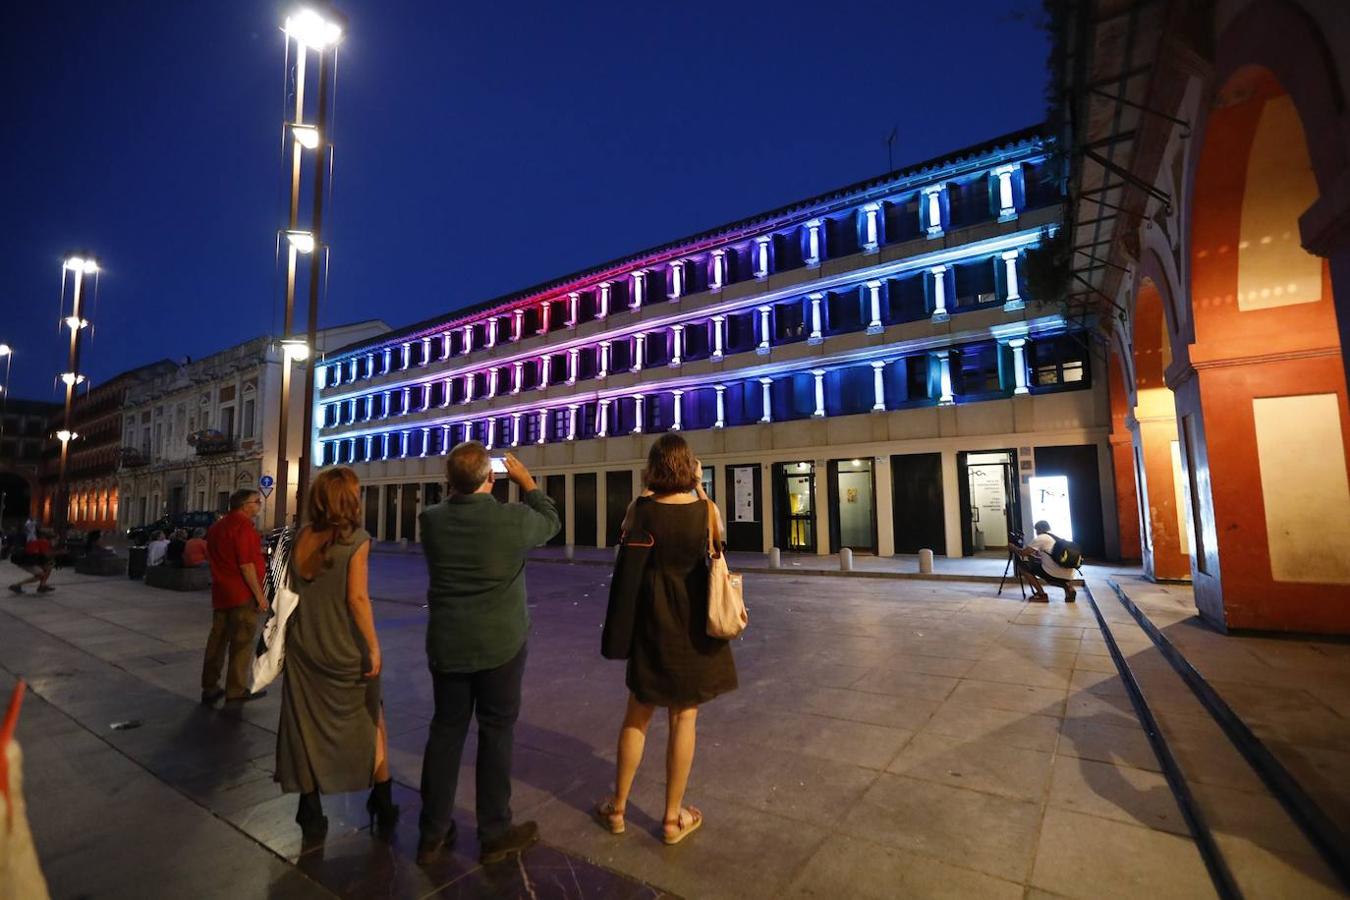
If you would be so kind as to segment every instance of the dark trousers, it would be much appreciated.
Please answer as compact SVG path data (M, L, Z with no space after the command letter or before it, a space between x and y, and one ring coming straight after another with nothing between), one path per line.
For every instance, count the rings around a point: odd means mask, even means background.
M244 605L228 609L213 609L212 625L205 652L201 684L203 694L217 690L221 669L229 653L226 671L226 699L235 699L248 695L251 665L254 655L254 635L258 614L251 600Z
M526 649L524 644L514 658L499 667L475 672L449 673L432 670L435 710L424 755L421 785L422 803L420 830L425 837L440 838L453 826L452 814L463 748L472 716L478 720L478 744L476 764L476 814L479 839L484 842L500 836L511 827L511 772L514 726L519 714Z

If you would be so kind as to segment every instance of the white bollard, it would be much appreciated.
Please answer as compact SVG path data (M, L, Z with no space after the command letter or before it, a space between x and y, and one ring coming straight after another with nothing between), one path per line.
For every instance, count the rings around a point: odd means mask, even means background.
M569 561L574 560L575 549L575 545L569 543L564 545L564 558Z
M407 552L409 542L406 536L398 539L397 545L400 552Z
M849 548L842 548L839 553L840 571L849 572L853 571L853 551Z
M771 569L776 569L781 568L781 557L780 548L774 547L770 549L768 556L768 564Z
M919 570L920 574L933 574L933 551L930 549L921 549L918 554L919 562Z

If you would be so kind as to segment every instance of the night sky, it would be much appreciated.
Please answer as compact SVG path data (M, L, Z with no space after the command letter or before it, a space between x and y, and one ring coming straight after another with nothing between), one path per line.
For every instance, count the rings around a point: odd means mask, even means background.
M598 2L500 4L350 0L337 5L350 19L340 51L334 126L335 178L325 237L333 254L322 325L379 317L397 327L886 171L886 134L897 127L896 165L934 157L1041 120L1047 42L1032 20L1036 0L719 3ZM270 0L124 0L120 2L11 2L0 13L0 341L15 347L11 396L57 400L54 375L65 367L56 321L62 257L89 247L104 267L84 369L95 381L158 358L200 357L279 328L275 235L286 217L280 148L284 41L279 26L291 5Z

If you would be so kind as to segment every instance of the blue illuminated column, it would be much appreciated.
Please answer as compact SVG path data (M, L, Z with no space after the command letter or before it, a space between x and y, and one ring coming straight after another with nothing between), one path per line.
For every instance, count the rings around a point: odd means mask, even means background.
M495 430L494 425L494 421L491 417L484 420L484 435L485 439L484 443L485 449L492 449L494 445Z
M544 444L546 439L546 416L547 414L545 410L541 410L535 413L537 426L537 434L536 443L540 445Z
M387 347L382 350L383 361L382 374L387 374L392 368L392 348Z
M771 394L772 378L768 377L763 377L759 379L761 387L762 414L760 420L761 423L770 423L772 420L772 399Z
M944 233L943 222L943 195L945 186L941 184L928 186L922 190L921 207L922 224L927 237L932 238L940 237Z
M547 334L550 330L551 306L549 301L545 300L540 303L540 326L537 334Z
M670 284L671 286L669 296L670 300L678 300L684 295L685 289L685 273L683 260L678 260L669 263L670 273Z
M346 421L353 424L356 420L356 403L355 399L350 399L346 401L347 411Z
M611 401L608 399L600 399L597 404L597 437L608 437L608 414Z
M405 429L400 432L400 437L399 458L407 458L410 448L410 443L411 429Z
M511 394L518 394L522 388L523 374L523 361L518 360L512 363L512 381Z
M443 400L441 404L441 408L446 408L450 406L452 393L452 380L448 378L443 381Z
M639 393L634 395L634 424L632 433L637 434L643 433L644 424L645 402L645 398L643 394Z
M545 355L539 358L539 377L538 390L544 390L549 386L550 372L551 367L549 355Z
M709 277L709 289L715 291L720 290L726 285L726 265L725 250L716 249L711 252L711 269Z
M643 270L636 270L631 275L631 285L632 289L629 307L634 310L639 309L645 301L646 293L647 273Z
M671 327L671 343L672 351L669 363L670 367L679 367L682 363L683 337L684 325L680 324L676 324Z
M877 203L867 203L859 210L862 218L861 226L862 244L863 251L869 253L879 250L880 236L879 215L880 209Z
M496 397L498 390L498 384L499 372L498 368L494 367L488 370L488 380L487 397L490 399Z
M449 424L441 425L442 431L442 444L441 455L448 455L451 448L451 427Z
M566 385L574 385L578 378L579 348L572 347L567 350L566 363L567 368Z
M523 413L518 412L514 412L511 417L512 422L511 429L511 439L510 444L514 447L519 446L521 434L521 422Z
M353 381L357 380L357 362L354 356L347 362L350 370L350 380Z
M512 341L517 342L523 339L524 315L526 310L520 309L515 309L512 314L513 325L512 328Z
M607 377L609 371L611 343L609 340L601 340L598 346L598 367L597 378L600 379Z
M473 324L467 324L462 327L463 339L463 354L467 355L471 353L473 349Z
M567 409L568 413L567 426L567 433L566 440L573 441L576 439L579 404L568 404Z
M768 235L755 238L755 278L760 279L766 278L769 273L770 265L770 243L771 239Z
M636 373L642 370L645 360L645 343L646 337L644 333L640 332L634 335L632 372Z
M772 311L772 307L767 305L758 307L760 329L760 340L755 352L760 355L767 355L770 351L771 327L770 315Z
M472 402L474 398L474 373L466 373L464 377L465 392L464 403L468 404Z
M722 359L724 354L723 345L724 338L723 336L724 330L725 316L719 315L711 316L712 330L712 346L711 358L716 359Z
M866 283L865 287L867 292L870 314L870 319L865 332L871 334L881 333L884 329L881 319L881 289L883 284L879 281L874 280Z
M452 338L451 332L447 331L441 335L442 345L442 351L441 355L443 359L447 359L451 356Z
M385 390L382 392L383 398L382 413L381 418L386 419L390 417L391 411L391 390Z
M940 369L940 390L939 405L951 405L955 403L952 387L952 382L950 366L950 351L942 350L937 352Z
M999 211L999 221L1008 221L1016 218L1018 213L1016 208L1013 178L1019 167L1015 164L1009 164L996 169L992 172L998 183Z
M716 407L716 416L713 428L720 429L725 427L725 393L726 389L725 385L719 384L714 386Z
M400 368L403 370L407 370L409 368L411 356L411 342L404 342L401 346L402 355Z
M670 393L672 393L673 403L673 423L671 429L673 431L679 431L682 427L682 402L683 390L675 390Z
M810 323L811 329L806 342L813 345L823 343L822 320L822 303L825 296L820 292L814 292L808 295L808 299L810 306Z
M381 461L388 460L390 456L390 449L391 433L385 433L381 435Z
M491 349L496 346L498 329L498 318L495 315L486 321L486 348Z
M819 266L821 261L821 234L822 222L818 219L814 219L805 223L806 235L806 243L805 266L813 268Z
M430 427L421 427L422 437L422 443L419 455L421 457L426 457L429 447L430 441L429 437Z
M886 407L884 385L884 370L886 365L884 361L872 361L871 363L874 373L874 400L873 411L885 411Z
M1021 298L1018 280L1018 267L1019 251L1013 250L1002 254L1002 258L1005 268L1006 296L1003 310L1011 312L1025 308L1025 303Z
M947 266L937 266L930 269L930 273L932 277L932 295L934 303L934 309L931 317L933 322L943 322L949 320L949 313L946 306L946 278Z
M1006 341L1012 352L1013 360L1012 365L1015 383L1013 394L1018 395L1029 394L1025 356L1026 338L1016 338Z
M608 316L610 307L611 291L612 286L610 282L606 281L600 283L597 288L597 301L596 320L602 320Z
M407 415L411 410L411 394L410 387L404 386L401 390L401 415Z
M372 377L375 373L375 366L374 353L370 352L366 354L368 377Z
M350 463L355 461L355 438L349 438L344 441L346 445L346 462Z
M568 293L568 317L565 323L566 327L575 327L579 322L580 292L573 291Z
M810 371L814 378L814 385L815 407L813 413L813 417L825 417L824 390L823 379L826 373L824 369L814 369Z
M373 457L373 436L368 434L364 438L364 459L369 462Z
M423 346L421 366L426 366L430 364L431 350L431 339L429 336L422 339L422 348Z

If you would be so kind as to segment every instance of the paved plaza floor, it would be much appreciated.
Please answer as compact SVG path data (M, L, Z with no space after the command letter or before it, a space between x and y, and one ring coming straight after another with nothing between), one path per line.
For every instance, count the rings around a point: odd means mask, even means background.
M39 853L54 897L1028 897L1202 897L1214 895L1213 881L1120 679L1091 603L1031 605L989 583L830 577L792 572L746 576L752 627L734 647L742 687L700 710L698 749L687 800L703 809L708 824L676 848L660 843L665 724L654 723L623 836L608 835L587 814L613 782L614 745L625 696L622 666L597 654L609 574L605 566L533 561L528 572L533 624L516 756L514 803L517 819L538 819L544 842L512 865L479 868L473 832L472 747L466 753L457 806L460 840L452 857L425 870L413 864L421 757L433 704L423 650L425 571L418 554L374 554L371 581L385 662L383 683L401 827L392 846L370 838L360 795L324 798L332 826L325 846L302 852L293 796L283 798L272 778L279 686L264 700L233 710L206 710L197 703L200 657L210 618L207 594L154 591L134 582L59 574L54 594L0 597L0 678L26 677L33 687L17 732L24 747L29 811ZM1263 846L1262 884L1288 896L1336 892L1335 881L1304 856ZM1148 639L1121 633L1121 650L1142 657Z

